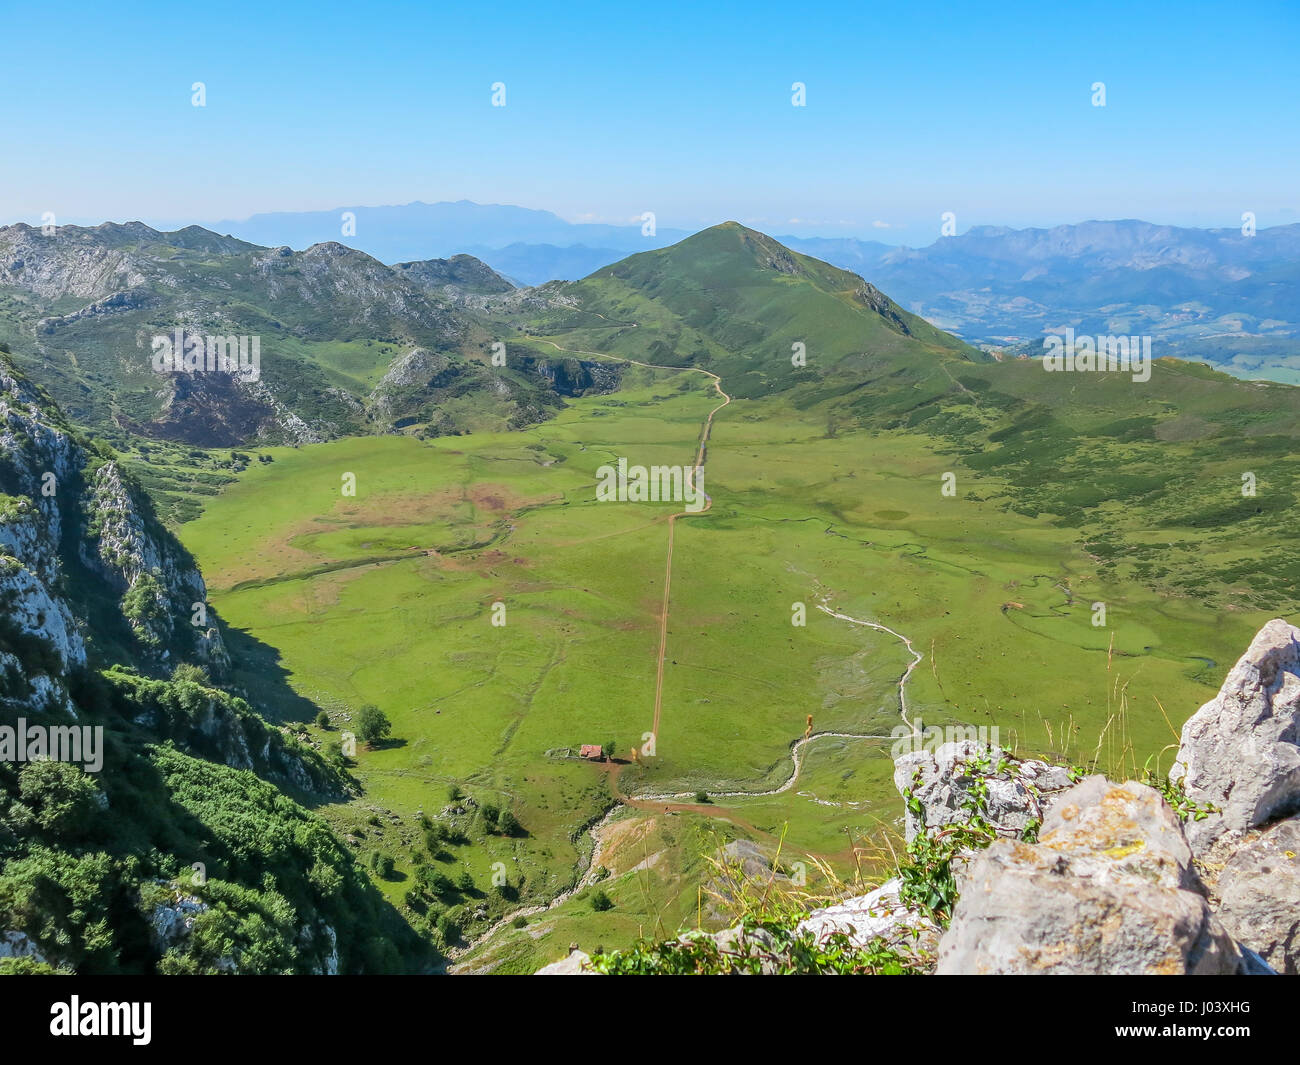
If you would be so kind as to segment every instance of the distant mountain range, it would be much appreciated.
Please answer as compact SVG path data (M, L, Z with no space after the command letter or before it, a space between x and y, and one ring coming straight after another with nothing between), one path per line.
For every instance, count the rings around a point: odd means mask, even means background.
M447 257L461 253L474 255L520 285L535 285L554 279L576 280L632 253L664 247L689 236L689 230L657 229L654 236L644 236L641 223L622 225L568 223L552 212L507 205L485 205L464 201L432 203L415 202L400 206L342 207L331 211L262 213L241 221L220 221L206 227L263 246L302 249L316 243L336 241L364 251L386 263Z
M1043 336L1072 326L1078 334L1151 334L1158 354L1210 361L1235 374L1300 382L1300 224L1264 229L1247 238L1239 229L1199 230L1127 220L1090 222L1046 229L979 227L920 249L894 248L866 241L781 238L786 245L859 273L891 293L904 306L972 342L1041 354Z
M1152 335L1157 353L1208 361L1235 374L1300 383L1300 224L1262 229L1249 238L1238 229L1205 230L1124 220L1087 222L1044 229L976 228L918 249L849 238L777 237L785 246L862 275L909 310L977 345L1039 353L1045 335L1071 326L1078 333ZM339 241L389 263L470 254L520 286L583 278L636 252L661 248L685 238L685 231L658 228L654 237L644 236L640 227L569 223L548 211L463 202L351 208L322 212L262 214L241 222L222 222L210 227L260 245L303 248L320 241ZM355 215L355 234L343 236L344 211Z

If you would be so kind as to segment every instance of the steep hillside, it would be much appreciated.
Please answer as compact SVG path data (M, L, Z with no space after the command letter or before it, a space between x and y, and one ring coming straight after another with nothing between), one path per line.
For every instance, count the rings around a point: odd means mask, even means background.
M532 324L540 334L593 327L591 338L604 344L601 350L660 365L700 367L725 376L730 394L748 398L842 381L859 383L899 371L923 377L945 361L960 363L987 361L990 357L910 314L862 278L790 250L769 237L729 221L665 249L635 255L573 284L551 284L538 291L556 301L557 309Z
M404 970L421 965L428 952L396 914L384 905L343 844L300 804L346 796L353 786L337 767L295 737L267 725L244 697L220 688L230 662L199 571L110 454L77 438L43 393L0 360L0 749L0 971L152 972L316 972Z

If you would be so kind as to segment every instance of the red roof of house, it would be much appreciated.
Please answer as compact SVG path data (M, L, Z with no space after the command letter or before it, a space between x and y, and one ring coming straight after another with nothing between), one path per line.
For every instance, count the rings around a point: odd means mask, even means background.
M580 747L580 755L585 758L598 757L603 755L602 747L598 745L585 744Z

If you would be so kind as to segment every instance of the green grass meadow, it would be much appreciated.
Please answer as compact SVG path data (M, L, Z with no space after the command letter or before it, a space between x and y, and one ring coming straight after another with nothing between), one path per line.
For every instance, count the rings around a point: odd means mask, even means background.
M912 430L828 432L826 412L740 398L717 415L704 479L713 509L678 521L662 720L655 758L622 767L618 785L627 793L762 791L779 787L791 774L790 748L811 713L815 729L885 737L819 740L808 746L801 780L780 795L715 798L713 815L625 811L620 819L653 821L636 843L621 844L606 884L615 909L595 914L584 893L475 947L462 964L522 972L561 955L569 941L612 947L697 917L701 851L717 833L781 843L785 857L820 856L847 877L855 867L852 845L898 822L902 808L891 782L888 733L899 723L897 682L911 657L893 636L828 617L817 604L903 632L925 657L907 686L911 714L927 723L997 726L1003 744L1028 754L1168 767L1175 728L1212 694L1267 614L1252 608L1225 610L1109 570L1049 514L1015 513L1004 501L1016 488L996 470L974 470L939 437ZM398 868L380 887L398 903L419 851L418 813L442 809L448 784L513 811L526 832L515 838L491 836L449 850L482 887L500 862L524 905L542 904L572 884L592 845L585 830L614 804L609 768L559 756L562 749L612 740L623 756L651 726L669 504L595 502L596 469L605 462L688 464L714 394L701 374L637 371L616 394L574 401L554 419L525 431L419 440L406 436L351 438L308 447L269 449L180 531L208 579L211 602L243 648L237 682L258 698L270 667L345 728L348 713L374 702L393 722L394 743L356 755L362 798L322 811L362 847L393 851ZM467 897L460 910L469 938L497 917ZM301 703L264 696L272 715L301 716ZM1145 529L1120 523L1115 535L1141 543ZM956 495L940 491L947 472L956 472ZM504 603L505 625L493 625L493 603ZM1096 602L1106 604L1106 625L1093 624ZM355 476L356 495L342 494L346 474ZM807 623L791 623L801 603Z

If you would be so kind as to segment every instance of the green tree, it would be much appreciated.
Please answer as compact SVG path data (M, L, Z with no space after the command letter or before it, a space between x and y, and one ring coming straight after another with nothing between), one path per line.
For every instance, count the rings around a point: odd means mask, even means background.
M499 809L493 804L483 804L479 808L474 820L478 831L485 834L496 832L499 815Z
M429 855L436 859L445 853L444 843L448 839L449 831L445 825L436 821L431 821L426 828L424 834L424 842Z
M460 928L456 921L445 913L438 917L436 925L438 931L446 943L454 943L460 938Z
M356 716L356 735L372 748L391 733L391 723L385 714L377 707L372 704L366 704L359 709Z

